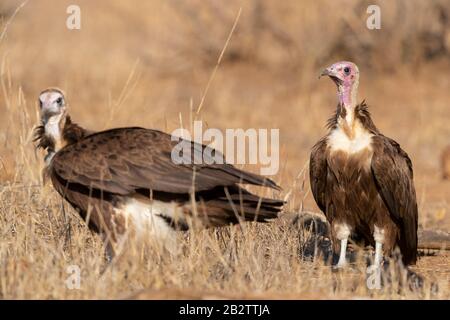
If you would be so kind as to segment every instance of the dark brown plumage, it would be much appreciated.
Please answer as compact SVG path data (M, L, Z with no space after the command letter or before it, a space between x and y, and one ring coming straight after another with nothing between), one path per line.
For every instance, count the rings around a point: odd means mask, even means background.
M365 102L353 107L351 101L345 99L345 88L339 88L340 101L335 114L328 122L329 133L313 147L310 159L310 180L312 192L319 207L324 213L330 223L334 250L336 254L341 250L340 264L342 265L345 258L341 246L346 246L346 239L350 236L356 241L376 247L378 243L388 257L398 245L401 252L403 261L407 265L415 263L417 258L417 239L418 213L413 178L412 163L406 152L401 149L398 143L380 133L372 121ZM359 73L355 65L347 62L343 62L327 70L330 74L338 74L342 79L346 78L341 72L346 65L357 79ZM347 99L355 98L356 93Z
M48 169L54 185L59 192L67 195L74 190L86 194L100 192L91 196L95 198L101 196L100 191L105 199L111 197L117 200L121 197L137 193L150 198L150 190L153 198L186 202L194 189L197 201L203 201L206 210L204 218L206 223L215 226L238 222L238 218L229 202L232 200L236 210L240 211L239 192L241 192L244 206L243 219L261 221L275 217L282 202L262 199L257 214L257 205L260 198L243 190L239 191L238 183L266 186L279 189L273 181L238 169L230 165L177 165L171 161L171 151L177 143L172 141L170 135L154 130L139 128L119 128L92 134L76 142L68 145L56 153ZM208 222L208 209L221 214L214 217L213 221ZM194 147L196 143L192 143L193 156L201 156ZM229 189L230 201L226 198L225 187Z

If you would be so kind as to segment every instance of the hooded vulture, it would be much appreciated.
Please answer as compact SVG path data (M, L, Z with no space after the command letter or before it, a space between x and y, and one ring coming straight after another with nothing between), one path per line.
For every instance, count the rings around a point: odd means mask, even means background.
M36 139L39 147L46 150L44 176L51 180L53 186L60 195L76 209L92 230L106 235L108 248L114 255L115 248L124 235L130 232L142 237L145 231L171 252L176 247L175 238L176 230L186 230L194 224L206 227L215 227L238 223L242 221L256 221L263 222L276 217L284 202L257 196L243 189L240 185L246 184L280 189L272 180L238 169L231 165L214 163L213 158L203 162L212 164L199 164L195 159L212 153L204 153L205 146L189 141L184 141L192 147L192 164L177 164L172 161L171 152L178 142L172 140L170 135L160 131L135 127L119 128L98 132L90 132L73 123L67 112L66 100L62 91L52 88L42 92L39 97L41 124L36 130ZM214 150L216 160L219 152Z
M336 113L328 122L329 133L313 147L310 158L310 182L313 195L318 206L325 215L331 226L331 235L335 257L339 256L337 267L345 266L347 242L349 238L362 244L374 246L375 250L374 265L378 267L382 262L384 256L390 256L398 246L404 265L415 264L417 257L417 244L418 212L413 177L412 161L396 141L383 135L374 124L364 100L360 105L356 103L359 74L358 68L354 63L343 61L334 64L324 70L321 75L329 76L337 86L339 100Z

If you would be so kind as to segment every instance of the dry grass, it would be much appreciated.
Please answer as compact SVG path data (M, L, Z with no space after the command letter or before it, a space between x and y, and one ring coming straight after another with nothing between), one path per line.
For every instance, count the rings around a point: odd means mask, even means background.
M392 1L382 4L382 30L370 31L365 28L365 1L344 1L345 5L329 1L282 1L228 1L226 6L214 1L152 1L139 4L116 0L107 2L78 1L82 11L82 30L70 31L65 28L66 8L72 1L30 1L7 23L21 1L5 0L0 5L0 33L8 26L0 45L0 298L115 298L126 297L142 289L169 290L169 296L178 297L177 292L213 292L212 296L278 298L449 298L450 257L444 253L423 257L414 269L426 277L425 288L422 292L398 291L394 286L378 292L366 289L364 272L348 270L342 274L335 274L320 261L306 262L299 258L299 231L281 220L267 225L249 225L179 234L184 253L173 259L151 248L146 251L133 248L102 275L105 264L100 238L88 231L72 210L48 187L44 188L41 181L42 155L34 150L31 140L32 128L37 122L36 96L43 88L56 85L66 90L73 119L89 128L98 130L115 126L137 125L171 131L179 126L180 116L188 126L192 111L197 109L237 14L243 8L237 27L206 94L200 117L208 126L219 128L280 128L280 172L275 178L285 190L279 196L291 194L287 211L296 212L301 208L317 211L309 191L308 178L304 170L311 146L325 133L324 124L335 106L334 85L329 81L316 79L320 67L340 59L351 59L359 65L362 73L360 96L367 99L378 127L401 144L413 159L421 225L426 228L450 230L450 182L440 180L439 157L450 136L449 113L450 29L448 1ZM81 290L68 290L65 284L67 265L79 265L82 271ZM430 296L430 282L438 282L441 288L435 296ZM248 170L256 171L258 167L246 166Z

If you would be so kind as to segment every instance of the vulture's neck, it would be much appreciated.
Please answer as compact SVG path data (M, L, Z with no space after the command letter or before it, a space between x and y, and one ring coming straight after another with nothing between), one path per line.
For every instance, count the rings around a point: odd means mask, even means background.
M70 116L63 112L62 114L53 116L47 119L41 119L41 125L36 128L35 135L35 141L39 141L37 147L46 150L47 152L45 159L46 164L48 165L56 152L57 152L66 145L74 143L82 139L93 132L87 130L72 122Z
M57 151L63 147L64 143L62 136L63 130L68 118L66 114L62 113L63 114L56 115L49 118L44 122L44 127L45 133L49 139L53 141L54 146L52 147Z
M344 131L347 136L351 139L353 139L355 135L356 127L360 124L355 114L357 103L357 94L358 82L357 82L350 86L340 85L338 87L338 95L339 105L337 126Z

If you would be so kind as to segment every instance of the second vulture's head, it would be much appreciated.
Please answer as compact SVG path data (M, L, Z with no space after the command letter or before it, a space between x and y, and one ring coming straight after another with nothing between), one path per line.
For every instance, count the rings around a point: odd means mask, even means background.
M52 119L56 119L60 120L62 116L66 114L66 103L63 91L59 89L55 88L48 88L40 93L38 102L40 107L41 121L45 124Z
M41 92L38 100L40 111L40 125L36 126L34 134L34 141L37 141L37 148L41 148L47 151L45 158L47 165L49 164L54 154L68 144L77 142L92 132L84 129L72 122L67 112L67 106L63 91L57 88L48 88Z
M63 147L63 137L62 130L67 121L68 117L66 109L67 105L65 100L63 91L56 88L48 88L40 93L39 96L38 102L40 110L40 117L41 125L37 126L35 130L35 141L39 141L37 147L47 150L47 154L45 158L46 163L48 164L56 152Z

